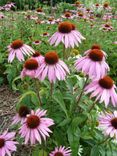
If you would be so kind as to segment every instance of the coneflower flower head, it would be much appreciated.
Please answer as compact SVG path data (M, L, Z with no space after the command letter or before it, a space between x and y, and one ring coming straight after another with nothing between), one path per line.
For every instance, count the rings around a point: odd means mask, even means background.
M39 69L39 73L38 71L37 76L42 82L46 77L46 75L51 83L53 82L55 83L57 79L60 80L65 80L66 76L69 72L69 70L67 66L63 61L59 59L58 54L54 51L49 51L51 52L47 52L45 55L45 58L43 60L41 65Z
M99 128L101 128L102 132L103 130L104 135L110 136L111 137L117 139L117 111L112 112L114 113L102 113L99 117Z
M20 107L17 113L13 118L12 126L14 124L20 123L18 122L23 123L25 120L27 115L30 114L31 111L27 106L23 105L21 106Z
M31 144L36 144L38 141L41 145L43 139L45 142L46 140L46 138L49 137L49 133L53 133L52 132L49 128L50 126L54 125L54 123L52 119L48 118L45 117L46 113L46 111L38 109L34 112L33 109L30 114L31 115L28 115L25 121L22 125L20 129L20 131L21 137L25 138L25 144L28 144L29 141Z
M9 56L8 57L8 62L10 62L11 63L15 57L16 56L19 61L24 61L24 55L28 55L29 56L34 53L34 50L29 46L25 44L24 44L22 40L16 40L12 42L8 47Z
M30 76L28 77L35 78L36 77L36 73L40 72L39 71L40 63L38 60L39 59L31 58L27 60L26 60L24 64L23 70L21 72L21 78L24 78L26 76Z
M40 66L43 60L44 56L43 57L39 51L35 51L35 52L32 56L31 58L33 59L37 59L36 60L39 64Z
M50 153L49 156L71 156L71 149L69 148L65 148L64 146L62 147L61 145L60 147L56 147L55 150Z
M15 137L15 134L17 133L13 132L9 132L5 131L4 133L0 135L0 156L5 156L6 155L11 156L12 153L16 151L16 144L18 144L18 142L14 141Z
M53 35L49 40L50 44L52 45L54 44L55 46L60 45L58 44L62 42L65 46L65 48L72 47L73 49L76 45L77 47L80 42L81 44L81 40L84 39L85 39L81 34L81 33L77 31L75 25L70 22L64 21L66 22L61 22L58 27L58 31L55 33Z
M100 103L104 102L106 107L107 107L109 103L112 103L113 106L116 106L117 104L117 94L116 92L117 88L114 83L115 82L111 79L112 78L108 76L104 76L104 77L98 80L93 80L90 84L85 87L85 92L86 94L91 93L91 97L90 95L91 99L92 97L96 97L96 102L98 99Z
M100 46L96 44L95 44L90 48L92 49L87 50L84 54L86 55L82 57L77 59L76 64L75 62L75 66L78 71L82 71L83 73L87 75L92 79L99 79L105 75L106 75L109 70L109 67L107 63L105 62L106 54L104 51L102 51Z

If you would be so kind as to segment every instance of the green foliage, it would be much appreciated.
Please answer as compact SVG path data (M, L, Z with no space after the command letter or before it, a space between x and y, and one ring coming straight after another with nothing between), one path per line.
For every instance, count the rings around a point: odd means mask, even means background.
M116 144L112 141L108 139L104 142L104 137L97 127L98 115L102 110L109 111L110 109L114 110L112 107L106 108L102 105L97 104L90 114L88 111L93 104L93 100L83 94L79 104L78 104L76 99L80 96L84 83L86 79L82 73L76 73L76 71L73 67L76 59L76 53L82 55L84 51L88 50L95 43L100 44L102 48L108 55L107 61L111 69L110 74L115 81L115 84L117 81L117 65L116 61L117 59L117 55L116 50L117 46L112 43L116 40L116 31L104 32L99 30L101 26L104 22L100 19L97 18L96 20L91 22L81 19L80 20L74 19L72 21L76 26L77 29L82 33L86 40L82 42L78 48L71 50L67 51L67 55L71 56L68 60L64 60L69 67L72 74L67 76L67 80L55 83L53 88L53 92L51 93L51 89L49 81L47 79L37 86L32 79L27 77L22 80L19 76L23 67L23 63L19 63L19 61L15 59L12 63L8 63L7 59L8 57L7 51L7 47L13 40L17 39L21 39L27 44L31 46L36 50L42 52L40 53L44 55L48 51L52 50L56 50L60 58L63 56L62 51L62 44L57 47L53 47L49 45L47 36L42 38L41 34L48 32L51 36L57 29L57 24L53 25L43 24L39 25L33 20L29 20L25 18L29 15L35 15L35 11L21 12L18 11L14 12L9 12L5 13L6 18L0 21L1 30L0 31L0 50L0 85L4 83L7 79L10 87L15 91L19 91L21 94L17 103L16 107L17 111L21 105L24 104L32 109L35 109L39 107L48 110L47 113L48 117L54 119L55 125L52 129L53 135L52 133L50 137L47 141L45 146L38 145L33 148L33 156L47 156L50 151L54 149L55 146L63 145L67 147L71 147L73 156L77 156L79 151L80 145L82 145L83 149L83 156L115 156L117 151L116 148ZM31 1L25 1L17 0L16 3L18 9L33 9L41 6L40 2L35 0ZM76 8L65 2L57 4L56 18L60 17L61 15L66 9L71 10ZM49 16L49 12L51 11L50 7L44 5L43 8L44 12ZM40 106L39 97L38 99L37 89L39 89L40 97L41 95L42 106ZM43 42L37 46L32 43L36 40L40 40ZM46 20L49 18L46 16L42 16L38 15L40 20ZM117 23L113 18L112 23L116 29ZM91 2L85 1L88 7L93 4ZM90 24L94 24L94 28L91 28ZM2 4L7 1L1 1L0 3ZM19 139L21 144L23 141ZM26 60L28 57L25 57ZM102 11L102 15L104 14Z

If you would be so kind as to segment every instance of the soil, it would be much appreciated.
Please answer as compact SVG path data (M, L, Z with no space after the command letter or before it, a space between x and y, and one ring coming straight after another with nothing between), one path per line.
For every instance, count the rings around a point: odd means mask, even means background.
M9 127L11 123L12 119L16 112L16 108L15 106L18 100L19 94L17 93L15 93L11 90L10 90L8 86L4 86L0 87L0 133L3 133L5 129L6 131ZM17 148L17 152L16 152L11 155L16 156L28 156L30 155L29 152L30 154L29 150L30 152L29 148L25 147L27 146L22 145L18 145Z
M16 104L18 99L18 95L17 93L13 93L7 86L3 86L1 87L0 88L0 132L2 132L8 128L11 123L11 120L15 113L16 113L15 108L15 104Z

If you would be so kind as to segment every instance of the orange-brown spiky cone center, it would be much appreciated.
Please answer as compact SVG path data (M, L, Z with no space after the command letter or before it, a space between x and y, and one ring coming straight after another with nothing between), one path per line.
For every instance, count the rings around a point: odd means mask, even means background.
M89 58L94 61L102 61L104 55L102 51L98 49L94 49L92 50L91 50L89 54Z
M56 152L54 156L65 156L60 152Z
M26 69L31 70L36 70L38 67L38 62L34 59L29 59L25 62L24 66Z
M0 138L0 148L2 148L5 144L5 140L2 138Z
M30 115L27 119L26 123L27 123L28 128L33 129L37 128L39 126L40 122L40 118L38 116L34 115Z
M112 88L114 83L112 79L108 76L107 76L103 77L103 78L99 80L99 84L102 88L107 89L111 89Z
M116 117L111 120L111 124L116 130L117 128L117 117Z
M73 27L71 23L66 21L67 22L63 22L59 24L58 28L59 32L64 33L70 33L72 31Z
M19 111L18 112L20 117L26 117L29 113L30 115L30 110L27 106L23 105L19 108Z
M14 49L18 49L22 47L23 45L23 41L21 40L16 40L12 42L11 47Z
M57 63L59 59L57 53L53 51L51 52L49 52L45 54L45 62L48 64L53 65Z
M101 49L100 45L96 44L93 44L91 48L92 50L95 49L99 49L100 50Z

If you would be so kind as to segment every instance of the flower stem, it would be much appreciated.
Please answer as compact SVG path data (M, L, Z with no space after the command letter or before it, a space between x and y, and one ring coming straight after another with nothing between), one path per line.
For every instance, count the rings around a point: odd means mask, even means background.
M107 142L107 141L111 141L113 138L108 137L102 141L97 144L100 145Z
M88 113L90 113L95 106L96 104L95 100L94 102L90 108L89 107ZM83 123L84 126L86 122L87 122L88 118L88 117L88 115Z
M95 100L94 102L90 108L88 112L89 113L90 113L96 104Z
M79 105L79 103L83 94L85 86L86 86L88 80L88 76L87 76L83 87L81 92L79 96L77 101L77 105Z
M63 43L63 61L65 58L65 45Z
M52 98L53 92L53 85L54 87L53 83L50 82L50 94Z
M42 156L44 156L44 149L42 149L43 151Z
M39 82L36 78L35 81L35 86L37 93L38 98L40 103L40 107L42 104L39 91L40 85L39 87Z
M29 152L29 156L32 156L32 146L30 146Z

